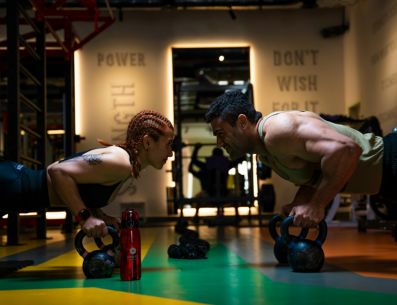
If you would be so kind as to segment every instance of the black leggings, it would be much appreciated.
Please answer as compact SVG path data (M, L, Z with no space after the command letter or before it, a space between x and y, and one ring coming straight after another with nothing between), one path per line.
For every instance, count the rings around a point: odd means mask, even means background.
M0 210L30 211L33 209L48 207L49 203L47 183L46 172L45 170L33 170L24 166L23 164L17 163L10 161L0 161Z
M391 133L384 137L384 146L383 167L383 171L381 188L380 193L383 197L393 201L397 201L397 133Z

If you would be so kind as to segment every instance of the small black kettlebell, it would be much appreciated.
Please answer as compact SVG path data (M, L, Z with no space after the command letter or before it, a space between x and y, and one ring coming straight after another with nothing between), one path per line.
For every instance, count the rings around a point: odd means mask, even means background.
M111 277L115 263L115 250L119 244L119 236L116 229L108 226L107 229L112 238L112 245L105 245L102 243L95 242L102 245L99 250L96 250L91 252L87 252L83 245L83 240L86 234L82 229L77 234L75 238L75 248L78 253L84 258L83 265L83 272L87 278L102 278Z
M283 220L281 224L281 234L287 243L288 245L288 262L294 272L316 272L320 271L324 263L324 253L321 247L325 240L327 235L327 226L324 220L321 221L318 226L318 235L315 240L301 239L294 239L289 233L289 227L293 222L293 216L289 216Z
M274 255L280 264L287 264L288 262L288 246L286 241L285 238L277 233L276 228L277 223L282 222L284 218L280 215L276 214L270 219L269 224L269 231L271 236L274 240L275 242L273 250L274 254ZM301 232L300 232L299 236L290 235L290 238L294 240L302 239L306 238L306 237L308 233L308 228L302 228Z
M118 245L113 249L115 262L115 267L119 267L120 265L120 243L118 243ZM107 246L105 246L102 238L96 237L95 236L94 241L96 245L99 249L103 249ZM110 225L112 228L118 230L112 225ZM107 247L109 247L108 245Z

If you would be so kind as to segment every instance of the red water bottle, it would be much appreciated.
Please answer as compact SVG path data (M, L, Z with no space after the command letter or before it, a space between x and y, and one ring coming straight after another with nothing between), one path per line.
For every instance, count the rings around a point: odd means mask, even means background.
M141 277L141 244L139 226L139 214L135 209L127 208L122 214L121 222L120 241L120 274L121 280L128 281L135 280L139 280Z

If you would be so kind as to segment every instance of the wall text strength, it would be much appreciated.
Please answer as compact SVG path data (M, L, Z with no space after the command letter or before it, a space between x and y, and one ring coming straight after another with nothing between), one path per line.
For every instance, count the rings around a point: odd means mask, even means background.
M100 67L132 67L145 66L145 57L144 53L124 52L119 52L103 53L99 52L97 55L97 66Z
M125 140L126 132L129 123L134 114L135 100L135 83L127 83L125 84L111 84L111 88L112 112L111 137L112 142L120 143Z

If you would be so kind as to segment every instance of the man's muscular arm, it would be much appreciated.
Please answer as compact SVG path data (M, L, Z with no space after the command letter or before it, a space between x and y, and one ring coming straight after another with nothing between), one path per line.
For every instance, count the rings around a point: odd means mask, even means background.
M344 187L354 172L361 154L362 150L356 143L348 141L331 141L327 140L325 144L320 142L314 145L320 146L319 151L323 151L321 159L321 174L320 179L313 192L310 198L306 204L298 205L291 210L291 215L295 216L294 224L302 226L312 226L320 222L325 216L325 208L332 200ZM315 146L312 151L316 151Z
M270 150L288 167L299 169L310 163L316 163L321 171L321 174L316 184L311 188L302 187L295 198L291 205L285 208L291 208L290 215L295 216L294 224L301 226L312 226L320 222L325 217L325 208L340 190L345 186L355 169L362 151L361 147L348 137L339 133L314 114L302 114L298 112L292 112L279 117L277 115L271 122L271 128L268 129L270 134L268 144Z

